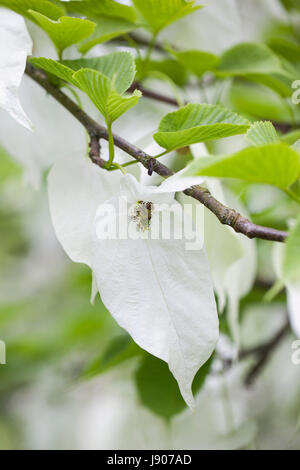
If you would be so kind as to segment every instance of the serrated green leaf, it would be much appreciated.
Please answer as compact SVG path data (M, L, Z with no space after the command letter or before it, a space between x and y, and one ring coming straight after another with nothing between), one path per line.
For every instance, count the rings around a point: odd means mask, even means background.
M88 17L99 17L104 16L116 18L120 18L127 21L131 22L135 22L137 16L134 8L120 3L116 1L112 0L84 0L80 1L76 0L77 1L70 1L66 3L66 7L69 12L79 13Z
M289 235L286 243L284 248L283 265L283 277L286 282L292 282L299 281L300 277L300 218L298 218L296 224L291 231Z
M197 50L191 50L183 51L179 52L168 49L178 60L183 66L197 76L201 77L205 72L214 70L218 66L220 58L214 54L208 52Z
M73 75L73 78L80 88L87 93L91 100L107 120L114 121L131 108L136 105L142 93L136 89L131 96L122 96L115 91L113 87L114 85L113 81L108 78L101 73L94 70L86 69L81 69Z
M170 78L176 85L181 86L185 85L187 81L188 75L186 69L176 60L172 59L154 60L150 60L136 59L136 63L137 71L136 80L139 81L143 80L147 75L153 72L158 72L162 73Z
M103 16L93 18L96 24L95 30L91 36L80 45L79 50L81 52L84 54L90 50L94 46L113 39L126 34L127 34L137 28L136 24L120 18L112 18Z
M168 114L161 120L158 131L153 137L159 145L168 150L173 150L190 145L194 143L210 141L244 133L250 127L250 122L234 113L220 106L216 106L205 104L189 104L175 112Z
M186 169L186 175L199 175L223 178L237 178L251 183L266 184L273 185L285 190L296 181L300 173L300 157L298 153L290 147L282 143L277 144L272 144L256 147L250 147L233 154L224 156L213 156L200 158L191 163Z
M259 121L252 124L250 128L247 132L245 137L252 145L257 146L270 144L275 143L279 143L279 137L273 125L270 121Z
M135 378L136 385L139 397L143 405L155 414L168 421L181 412L187 407L179 391L177 382L171 373L166 363L155 357L147 354L144 358L136 373ZM192 390L195 395L205 383L206 378L209 374L212 362L212 356L198 371L193 382Z
M91 362L86 368L83 374L84 378L90 378L103 373L119 365L128 360L141 354L143 354L143 350L132 340L130 336L126 334L121 334L123 335L118 336L111 340L108 346L104 352L98 357Z
M130 97L122 96L132 83L136 72L134 60L131 54L127 52L117 52L100 57L60 62L44 58L32 58L31 61L35 66L39 67L61 79L66 81L79 88L86 93L106 119L112 122L137 103L142 93L135 91Z
M258 43L243 43L233 47L230 49L224 52L220 59L220 63L218 69L221 73L228 76L258 74L265 74L282 73L282 65L280 59L266 45Z
M49 36L52 40L56 47L60 56L66 48L81 41L91 35L95 28L95 23L88 20L66 16L60 17L58 21L54 21L38 12L29 9L29 12L36 21Z
M59 20L57 19L65 14L65 9L54 4L47 0L0 0L0 6L4 6L11 9L17 13L22 15L35 22L35 20L27 10L33 10L38 12L44 15L53 20Z
M195 1L177 0L133 0L134 5L143 17L148 28L152 33L156 35L163 29L172 23L189 14L203 7L200 6L195 6Z
M270 48L263 44L255 43L242 43L226 51L221 57L218 69L218 74L225 77L240 76L248 79L252 81L260 83L274 90L284 97L289 97L291 93L291 84L296 76L296 72L283 59L281 60Z

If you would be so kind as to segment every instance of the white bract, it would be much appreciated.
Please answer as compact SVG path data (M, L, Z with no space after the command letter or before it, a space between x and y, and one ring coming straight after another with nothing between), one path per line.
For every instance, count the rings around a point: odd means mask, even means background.
M287 294L287 307L290 325L296 337L300 339L300 279L299 281L289 282L285 283L286 290ZM273 250L273 264L275 272L279 279L282 279L282 270L283 262L285 245L281 243L275 243Z
M25 25L24 19L17 14L7 9L0 7L0 107L7 111L15 120L28 129L32 129L32 125L25 113L20 103L18 96L18 91L25 68L27 56L31 54L32 48L32 42Z
M204 208L204 242L210 266L214 289L218 297L219 312L223 312L226 303L228 308L227 312L229 325L231 333L237 347L239 343L239 300L251 290L255 278L257 262L256 255L256 246L255 241L235 232L231 227L221 224L215 215L209 210ZM221 182L214 178L206 178L204 184L215 198L226 206L233 207L240 213L247 216L245 209L237 199L229 192L225 195ZM200 158L209 154L205 145L201 143L192 146L193 153L195 158ZM180 199L183 203L187 201L187 197L180 194ZM195 199L192 204L199 204Z
M188 405L192 407L194 403L191 387L195 374L211 355L218 339L218 318L205 250L187 251L185 239L148 239L144 235L135 240L127 238L99 239L98 229L101 224L101 217L108 217L103 210L108 204L118 210L120 197L124 199L129 206L138 205L141 201L164 205L160 212L171 212L177 203L174 199L174 191L185 189L191 182L174 176L158 187L143 186L131 175L122 176L120 183L118 173L109 173L99 168L86 159L79 161L68 159L55 164L49 176L49 195L51 214L56 233L66 252L74 261L87 263L91 268L103 302L120 326L127 330L139 346L168 363L170 369L177 380L182 394ZM138 225L139 221L132 219L132 213L127 211L131 222ZM194 184L199 183L199 178L194 178ZM175 210L175 226L178 221Z

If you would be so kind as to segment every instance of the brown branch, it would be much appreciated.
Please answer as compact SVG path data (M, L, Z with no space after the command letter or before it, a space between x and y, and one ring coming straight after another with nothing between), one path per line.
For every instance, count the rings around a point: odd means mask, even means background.
M168 97L157 92L145 88L138 82L134 82L131 86L128 91L132 91L137 90L141 91L144 97L164 103L177 107L178 107L178 104L176 100L170 97Z
M214 213L221 223L232 227L236 232L241 233L250 238L259 238L267 240L283 242L287 238L287 233L270 228L265 227L254 224L234 210L225 206L214 198L207 189L197 186L185 189L184 193L189 196L194 198L206 206L210 211ZM86 129L90 137L91 142L90 144L91 150L90 155L92 160L101 167L105 166L106 162L100 158L100 145L98 144L100 139L108 140L108 133L107 129L96 122L89 116L74 102L64 93L49 81L46 74L29 63L26 67L26 74L40 85L72 114ZM131 156L149 170L155 172L165 178L174 174L171 170L156 159L148 155L140 149L119 136L114 134L114 144L119 148Z

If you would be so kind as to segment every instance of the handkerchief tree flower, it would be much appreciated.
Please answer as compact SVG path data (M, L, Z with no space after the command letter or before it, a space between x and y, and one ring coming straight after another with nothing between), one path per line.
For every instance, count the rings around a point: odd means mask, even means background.
M286 44L241 41L216 55L216 50L186 49L163 43L161 33L167 35L169 26L179 20L187 22L192 14L201 18L202 6L188 0L134 0L125 5L113 0L98 1L0 0L0 106L26 128L33 128L18 99L18 90L24 72L65 110L82 125L88 139L88 150L84 149L81 140L78 149L62 155L59 147L44 165L51 167L47 181L51 217L57 238L73 262L88 264L92 273L92 299L99 293L106 308L139 347L167 364L178 384L182 396L188 406L194 407L193 384L202 370L201 385L209 373L219 336L219 319L236 352L226 361L221 357L222 364L231 365L243 355L240 349L239 302L251 289L255 281L257 256L255 239L280 243L287 241L283 264L278 273L288 292L288 306L295 333L299 335L297 312L299 301L299 221L289 234L287 227L273 227L252 222L232 180L246 187L272 186L296 205L300 203L298 186L300 169L298 134L282 136L282 126L274 126L268 119L269 106L254 113L251 103L240 99L240 87L246 87L257 98L262 87L281 101L288 98L297 73L292 47L288 47L290 62L281 54ZM159 109L159 121L143 135L141 147L137 142L140 128L148 126L140 111L149 99L169 107ZM43 30L57 55L36 54L25 23ZM51 127L51 139L56 142L57 134L64 136L63 125L54 117ZM184 231L187 222L199 244L191 249L191 237ZM227 142L234 142L234 137L241 147L228 151ZM147 172L149 185L139 181L140 172ZM196 94L188 103L196 83L199 87L201 98ZM40 133L37 152L42 152L43 131ZM147 32L146 39L135 31L143 28ZM182 409L176 402L170 416ZM158 150L150 154L146 149L149 145ZM126 125L135 137L128 139ZM46 121L47 108L39 116ZM105 44L114 40L115 50ZM163 238L164 227L168 227L168 236ZM18 131L14 130L14 139L18 139ZM161 177L153 183L153 175ZM121 136L114 132L117 125ZM74 142L78 136L74 128ZM292 218L297 219L297 208Z

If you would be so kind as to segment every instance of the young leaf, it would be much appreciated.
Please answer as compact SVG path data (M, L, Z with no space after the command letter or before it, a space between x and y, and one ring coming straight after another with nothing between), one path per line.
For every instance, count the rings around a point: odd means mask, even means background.
M176 60L172 59L154 60L150 60L136 59L136 64L137 70L136 81L142 80L149 74L153 72L159 72L169 77L176 85L181 86L185 85L187 81L188 75L186 69Z
M159 145L168 150L172 150L190 145L196 143L219 139L235 135L242 134L247 131L250 125L249 121L226 109L219 106L204 104L189 104L175 112L170 113L163 117L160 123L158 131L153 137Z
M0 6L4 6L29 19L35 22L35 20L32 16L27 10L33 10L38 12L44 15L53 20L59 20L57 19L65 14L65 10L58 6L47 0L0 0Z
M237 178L252 183L258 183L274 185L284 190L298 179L300 171L300 157L298 153L290 147L282 143L277 144L272 144L256 147L250 147L233 154L224 156L213 156L200 158L190 164L187 168L186 175L194 175L211 176L223 178Z
M68 82L79 88L87 94L106 119L112 122L137 103L142 93L135 91L130 97L122 96L132 83L135 75L135 67L134 60L131 54L127 52L117 52L96 58L84 59L60 62L44 58L34 58L30 61L35 65L43 69L59 78Z
M90 69L81 69L73 75L73 78L79 87L84 91L85 91L95 105L103 115L107 121L109 120L112 122L119 118L124 113L132 107L136 105L141 95L141 92L137 90L130 96L123 97L114 90L114 81L109 79L101 73Z
M189 70L194 74L200 78L205 72L213 70L218 66L219 60L218 56L208 52L197 50L188 50L183 52L171 51L171 52L185 68Z
M60 58L64 49L81 41L89 36L93 33L96 24L88 20L66 16L60 17L58 21L54 21L38 12L29 9L29 12L40 26L44 29L52 40L56 47Z
M285 281L291 283L299 281L300 277L300 219L299 217L296 224L291 231L288 238L284 248L283 267L282 271L283 277Z
M96 45L110 40L117 37L124 35L136 29L137 25L121 18L112 18L103 16L101 17L93 17L93 21L95 21L96 25L95 29L92 35L80 45L79 50L81 52L84 54Z
M185 409L186 405L179 391L177 383L174 377L171 373L166 363L155 357L147 354L143 359L141 364L136 373L135 378L136 385L140 399L143 405L155 414L168 421ZM206 378L209 374L212 362L212 356L198 371L194 379L192 387L193 394L196 394L204 384Z
M251 125L250 129L247 132L245 137L252 145L257 146L275 143L279 143L279 137L272 123L268 121L262 122L264 121L258 121Z
M133 0L134 5L143 17L148 27L154 35L156 35L167 26L185 16L203 7L200 6L195 6L195 1L177 0Z
M83 0L81 1L75 0L66 3L66 7L69 12L79 13L88 17L101 17L103 16L113 18L119 18L131 22L135 22L137 16L134 8L120 3L116 1L112 0Z

